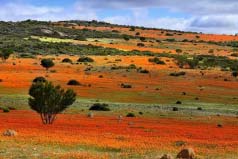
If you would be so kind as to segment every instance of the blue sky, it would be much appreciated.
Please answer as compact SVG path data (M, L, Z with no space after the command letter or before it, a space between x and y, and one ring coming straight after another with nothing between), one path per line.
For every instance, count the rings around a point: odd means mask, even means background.
M29 19L53 21L66 20L97 20L120 24L134 25L141 26L171 29L203 32L207 33L232 34L238 33L238 0L0 0L0 20L9 21L17 21Z

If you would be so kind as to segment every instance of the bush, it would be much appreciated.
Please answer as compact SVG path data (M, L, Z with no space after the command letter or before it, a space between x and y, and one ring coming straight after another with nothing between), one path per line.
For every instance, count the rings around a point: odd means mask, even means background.
M140 73L147 74L149 73L149 71L145 69L141 70L140 69Z
M76 94L74 91L70 89L66 90L62 89L59 85L55 86L50 82L41 83L37 82L39 83L33 83L30 88L29 91L30 98L28 98L28 103L31 109L35 111L40 114L42 121L43 124L52 124L55 119L56 119L56 115L62 112L63 111L75 102L76 98Z
M129 113L125 116L128 117L135 117L135 114L133 113Z
M92 105L89 110L103 111L110 111L109 107L108 109L108 104L102 103L104 104L98 103L96 103Z
M122 83L121 86L121 88L132 88L132 86L131 85Z
M176 76L174 77L182 76L186 75L186 72L180 71L182 72L178 72L170 73L170 76Z
M232 76L236 78L238 76L238 72L237 71L233 71L232 74Z
M202 111L203 110L202 107L198 107L197 110Z
M10 112L10 109L7 107L3 107L2 109L4 113L6 113Z
M157 57L153 58L150 58L148 61L152 63L164 65L165 63L166 62L162 61Z
M145 41L147 39L144 37L140 37L141 42L142 41Z
M229 56L238 57L238 53L233 53Z
M65 58L61 61L64 63L72 63L72 60L68 58Z
M43 82L43 83L47 81L44 77L40 76L38 77L37 77L31 82L35 83L39 82Z
M174 111L178 111L178 107L173 107L172 111L173 110Z
M76 61L81 62L94 62L94 60L92 58L88 57L81 57Z
M41 62L42 67L46 68L47 71L49 68L54 66L54 61L53 63L52 59L42 59Z
M75 85L76 86L81 85L80 82L79 82L76 80L72 80L74 79L70 80L69 80L67 84L68 85Z
M176 49L176 53L182 53L182 50L180 49Z
M176 104L182 104L182 102L181 101L177 101Z
M146 46L142 43L137 43L137 46L142 47Z

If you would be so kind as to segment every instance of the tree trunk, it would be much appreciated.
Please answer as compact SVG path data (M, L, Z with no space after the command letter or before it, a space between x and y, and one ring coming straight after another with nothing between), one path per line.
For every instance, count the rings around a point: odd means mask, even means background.
M42 113L41 115L42 123L45 124L52 124L56 118L56 114L48 113L44 114L46 113Z

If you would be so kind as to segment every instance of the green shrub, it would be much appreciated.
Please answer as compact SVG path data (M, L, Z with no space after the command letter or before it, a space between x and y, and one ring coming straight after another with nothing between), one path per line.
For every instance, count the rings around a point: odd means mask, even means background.
M165 62L161 60L157 57L153 57L155 58L150 58L148 61L152 63L164 65L165 63Z
M96 103L92 105L89 110L102 111L110 111L109 107L108 109L108 104L102 103L103 104L99 103Z
M10 109L7 107L3 107L2 109L4 113L6 113L10 112Z
M72 60L68 58L65 58L61 61L64 63L72 63Z
M145 69L143 69L139 71L140 73L147 74L149 73L149 71Z
M76 61L81 62L94 62L94 60L92 58L88 57L81 57Z
M76 81L78 80L71 79L73 80L69 80L67 84L68 85L78 86L81 85L80 82Z
M121 88L132 88L132 87L130 84L126 84L122 83L121 86Z
M129 113L125 116L128 117L135 117L135 114L133 113Z
M176 72L170 73L170 76L176 76L174 77L182 76L186 75L186 72L180 71L182 72Z
M44 77L40 76L38 77L37 77L32 81L33 83L42 82L46 82L47 81Z

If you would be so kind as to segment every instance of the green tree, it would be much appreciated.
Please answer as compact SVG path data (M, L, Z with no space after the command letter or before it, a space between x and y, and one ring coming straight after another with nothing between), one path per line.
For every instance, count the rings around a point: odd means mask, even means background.
M55 116L63 111L75 102L76 98L76 94L73 90L69 89L65 91L65 90L60 87L59 85L55 86L50 82L46 81L47 82L37 82L32 84L29 90L29 93L30 97L28 100L29 105L31 108L33 110L40 114L41 118L43 124L52 124L56 118L57 117Z
M48 70L48 69L54 66L54 62L50 59L43 59L41 60L41 64L45 69L46 67L47 72Z
M1 60L5 62L10 56L13 52L13 50L8 48L3 48L5 49L1 49L0 52L0 57L3 59Z

